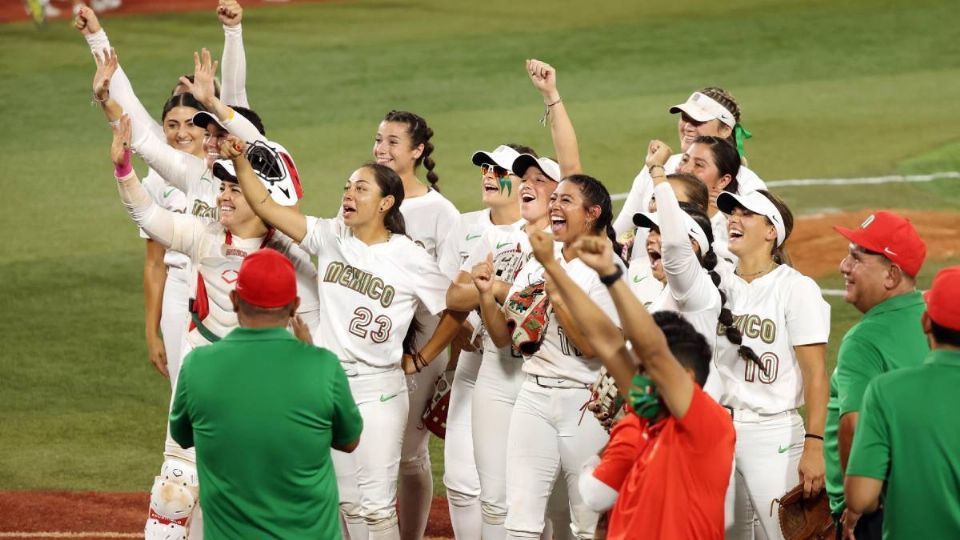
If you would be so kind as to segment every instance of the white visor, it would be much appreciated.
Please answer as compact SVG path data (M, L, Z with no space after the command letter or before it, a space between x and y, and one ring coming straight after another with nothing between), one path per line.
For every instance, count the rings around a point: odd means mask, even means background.
M688 214L684 211L683 216L688 235L691 239L696 240L703 255L710 250L710 243L706 234L698 223ZM655 227L659 229L658 217L656 213L641 212L633 215L633 222L637 227L649 229Z
M782 245L786 237L786 230L782 216L774 204L764 195L758 191L754 191L739 195L728 192L722 192L717 198L717 206L721 212L728 215L732 213L735 208L739 207L764 216L774 225L777 233L777 248Z
M562 178L561 175L560 166L554 161L546 157L536 158L529 154L519 154L517 158L513 161L512 169L516 175L522 177L531 165L542 171L547 177L556 182L560 182Z
M694 92L685 103L676 105L670 108L669 111L672 115L681 112L685 113L690 117L699 122L705 122L716 119L732 128L736 125L736 119L732 112L712 98L700 92Z
M194 114L192 121L197 126L206 129L211 122L219 126L224 131L228 131L222 122L214 115L206 111L200 111Z
M505 145L501 145L491 152L481 150L474 153L472 157L472 161L474 165L479 166L486 164L495 165L507 170L510 173L515 174L512 168L515 159L520 155L517 151L510 147Z

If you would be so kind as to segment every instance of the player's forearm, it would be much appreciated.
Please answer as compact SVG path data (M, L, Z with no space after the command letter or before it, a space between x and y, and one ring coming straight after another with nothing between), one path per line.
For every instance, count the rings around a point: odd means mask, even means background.
M113 123L119 121L124 112L123 108L111 97L107 97L104 101L100 103L101 108L108 122Z
M446 302L448 309L460 311L467 311L475 309L480 305L480 298L479 293L476 288L472 283L468 284L456 282L453 282L448 289L446 296Z
M131 172L122 178L116 179L121 200L128 213L136 224L153 239L166 248L170 248L174 239L174 232L173 213L160 208L146 192L142 187L135 172Z
M551 134L558 162L563 177L574 174L578 174L582 172L578 143L573 124L559 95L554 96L545 97L545 105L555 104L549 107L550 111L548 116L551 129Z
M167 271L164 261L165 249L154 241L149 239L146 242L146 249L144 261L143 278L145 321L145 333L148 338L160 336L160 324L162 313L162 301Z
M462 325L468 314L467 312L446 310L443 313L434 332L428 341L420 351L421 356L428 364L434 360L441 352L447 348L461 330Z
M265 186L260 182L248 160L242 155L233 161L237 176L237 178L245 199L257 215L264 221L282 232L298 243L302 242L306 235L306 219L296 208L283 206L272 199Z
M487 334L495 345L499 348L505 347L511 344L512 340L507 325L506 319L500 307L497 303L493 295L488 292L479 294L479 304L481 311L481 315Z
M580 330L581 326L577 324L567 308L565 303L561 300L553 302L554 313L557 317L560 326L569 340L583 355L586 358L595 358L597 354L592 342ZM582 326L585 328L592 328L589 326Z
M608 288L617 310L625 337L630 341L634 348L634 352L646 362L648 370L654 370L658 367L658 363L665 361L665 353L669 353L665 337L651 316L637 298L630 290L622 278Z
M131 118L132 137L131 144L131 149L138 155L158 174L173 187L185 193L189 192L190 183L198 182L207 168L205 161L193 155L172 148L164 141L151 132L149 128L135 118Z
M234 26L223 26L224 36L224 47L221 59L221 72L222 76L221 95L222 101L230 106L249 107L245 86L246 76L246 62L241 23Z
M841 470L845 472L852 447L858 416L858 412L851 412L843 415L840 419L838 434L838 446Z
M829 385L825 365L825 344L796 347L798 359L804 386L803 390L807 416L805 424L807 433L815 434L820 436L824 434L829 394Z

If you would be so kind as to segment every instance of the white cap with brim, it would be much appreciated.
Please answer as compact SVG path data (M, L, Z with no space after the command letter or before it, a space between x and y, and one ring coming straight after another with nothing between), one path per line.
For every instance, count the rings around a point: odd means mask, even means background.
M672 107L668 110L672 114L682 112L698 122L705 122L716 119L732 128L736 126L736 119L733 113L721 104L712 98L700 92L694 92L685 103L679 104Z
M522 177L528 169L532 166L536 167L544 173L549 179L559 182L562 180L561 170L559 164L551 159L543 157L537 158L529 154L519 154L512 164L512 169L516 175Z
M211 122L217 125L225 131L228 131L226 127L222 124L216 116L206 111L200 111L194 114L193 121L194 125L206 129Z
M214 177L224 182L238 183L234 165L231 160L223 159L215 160L212 170ZM291 198L288 193L286 195L276 188L268 181L261 177L258 171L255 168L254 171L260 181L267 189L274 201L283 206L291 206L297 203L297 198Z
M511 173L515 174L512 168L514 161L519 155L517 151L510 147L505 145L501 145L491 152L481 150L474 153L472 157L473 165L480 166L484 164L494 165L502 168Z
M688 235L691 239L696 240L700 247L701 253L705 253L710 250L711 245L706 234L700 225L688 214L684 211L683 215ZM637 227L649 229L654 227L659 229L658 217L656 213L650 213L642 212L634 214L633 221Z
M739 207L764 216L773 224L777 232L777 247L781 246L786 238L786 230L782 215L770 199L758 191L753 191L746 194L739 195L728 192L722 192L717 198L717 206L721 212L728 215L732 213L735 208Z

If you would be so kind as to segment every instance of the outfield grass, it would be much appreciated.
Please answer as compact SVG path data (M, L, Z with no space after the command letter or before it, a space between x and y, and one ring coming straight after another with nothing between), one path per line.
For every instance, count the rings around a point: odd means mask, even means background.
M247 9L245 25L250 103L265 118L270 136L291 149L305 178L305 211L330 216L337 208L341 181L369 156L377 121L391 108L415 110L429 119L436 132L436 159L444 193L463 210L478 208L476 173L468 161L473 150L511 141L524 142L550 154L549 132L536 124L543 107L523 72L523 59L536 56L557 65L561 92L577 127L586 171L605 181L613 192L626 191L651 137L675 144L675 120L665 109L703 85L724 85L742 100L745 124L756 136L747 145L751 167L766 179L855 176L960 169L960 115L954 91L960 76L960 43L948 22L956 17L954 2L915 1L737 0L722 3L694 0L665 3L559 1L536 3L489 1L482 4L423 0L416 2L336 2ZM25 24L3 26L0 35L0 113L8 120L0 224L8 233L0 259L3 352L0 357L0 489L46 488L144 490L159 464L168 384L148 364L142 339L142 305L139 286L142 243L118 202L106 153L110 135L98 110L88 106L93 65L82 39L63 22L39 32ZM177 76L192 68L191 51L204 45L220 53L222 34L211 13L108 19L104 23L136 88L149 109L157 112ZM798 214L831 208L879 207L956 208L960 201L957 181L925 184L784 189L782 193ZM857 317L833 299L835 339Z

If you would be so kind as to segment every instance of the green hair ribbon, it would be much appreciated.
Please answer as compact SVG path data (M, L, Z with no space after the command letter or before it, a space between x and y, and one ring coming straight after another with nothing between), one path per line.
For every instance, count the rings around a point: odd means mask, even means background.
M737 151L741 156L745 156L744 146L745 140L752 138L752 133L747 130L740 122L735 124L734 131L734 135Z

